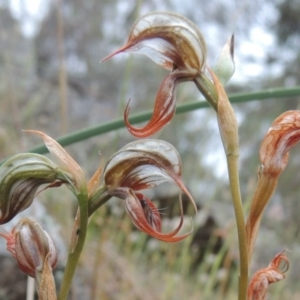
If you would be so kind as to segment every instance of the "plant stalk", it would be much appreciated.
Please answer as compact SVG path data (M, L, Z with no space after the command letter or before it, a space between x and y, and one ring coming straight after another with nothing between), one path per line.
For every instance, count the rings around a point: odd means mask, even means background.
M211 82L204 73L201 78L199 75L199 86L203 89L202 93L215 110L217 114L219 129L222 140L227 161L229 180L237 227L239 248L240 260L239 288L238 297L239 300L247 300L248 274L248 260L247 239L244 215L240 190L238 165L239 161L238 125L237 122L236 117L224 88L218 78L212 70L208 69L212 78ZM208 95L211 99L207 99Z
M78 195L79 208L80 214L80 222L79 233L76 228L76 231L78 235L78 239L74 249L70 246L67 262L63 279L57 300L66 300L70 290L72 282L78 262L83 248L86 236L87 231L88 217L88 194L86 188L83 188ZM74 225L77 228L78 225L75 219Z
M194 80L194 82L199 90L203 95L215 111L217 111L217 100L216 100L218 97L217 92L213 84L205 74L201 72L199 76L197 76Z
M89 201L89 217L91 217L94 212L103 205L109 200L113 197L112 196L106 192L102 192L102 194L98 197L92 197Z
M248 273L248 262L247 239L245 225L244 213L242 203L240 191L239 179L238 166L238 160L239 156L235 155L227 154L226 156L227 158L228 170L230 186L233 203L234 208L237 227L239 248L240 260L239 290L238 296L238 300L247 300Z

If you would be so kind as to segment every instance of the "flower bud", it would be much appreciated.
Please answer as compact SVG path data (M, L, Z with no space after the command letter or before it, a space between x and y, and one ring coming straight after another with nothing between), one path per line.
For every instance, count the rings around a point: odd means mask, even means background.
M53 241L47 232L43 230L41 226L34 220L27 218L22 218L17 224L10 233L4 233L0 232L0 235L6 239L7 249L17 261L20 269L28 275L35 278L43 273L44 265L45 261L51 269L55 267L57 260L57 252Z
M57 252L54 243L52 239L47 232L43 230L41 226L35 221L27 218L25 218L20 221L13 230L13 234L15 235L15 252L17 261L20 269L24 272L30 276L35 278L37 275L42 273L44 267L44 263L48 263L52 269L55 267L57 260ZM47 256L48 261L45 261Z
M230 79L234 73L235 69L234 58L234 35L232 35L227 41L218 57L214 70L214 72L217 76L222 84L225 85Z
M16 155L6 161L0 168L0 224L3 224L9 221L16 215L30 206L35 196L37 190L42 184L53 183L60 179L61 173L53 162L47 158L41 155L30 153Z

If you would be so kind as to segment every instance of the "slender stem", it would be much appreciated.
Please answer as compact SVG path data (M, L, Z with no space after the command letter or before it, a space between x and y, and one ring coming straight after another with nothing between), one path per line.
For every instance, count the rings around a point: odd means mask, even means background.
M78 240L73 250L71 249L69 253L67 262L63 279L62 283L57 300L63 300L67 299L68 294L71 287L72 282L75 272L84 244L86 236L88 220L88 194L86 189L84 188L78 195L79 208L80 212L80 228L78 234ZM75 220L74 226L77 226L77 222Z
M229 176L230 186L232 197L235 214L238 234L238 238L240 258L240 264L239 287L239 293L238 300L246 300L247 295L248 275L248 261L247 240L245 226L245 222L243 209L240 191L239 179L238 168L238 155L227 155L228 172Z
M26 298L26 300L34 300L35 286L35 282L34 278L33 278L29 276L27 278Z
M204 96L208 102L213 108L216 112L217 110L217 100L216 100L218 97L216 90L211 80L210 81L204 73L200 73L200 75L194 79L194 82L199 90Z
M123 118L118 118L118 119L97 125L98 126L88 127L83 129L58 138L57 141L63 146L67 146L87 139L96 136L113 131L126 127ZM230 103L240 103L252 101L281 98L285 98L284 100L285 102L287 97L294 97L300 95L300 86L296 86L288 89L287 88L269 89L251 93L237 93L229 96ZM183 104L177 106L176 110L176 114L184 113L195 110L209 107L209 104L205 101L195 101ZM131 124L135 124L140 123L146 121L150 119L152 115L152 111L148 111L130 116L129 120ZM47 148L43 145L40 145L27 151L30 152L42 154L48 152ZM5 160L0 161L0 166Z
M89 211L89 217L100 207L106 203L106 202L112 198L112 196L107 193L103 191L102 194L101 193L99 197L92 197L89 201L89 208L88 213Z
M218 123L221 136L227 160L229 179L231 192L235 215L238 235L239 250L240 258L239 290L238 297L239 300L247 300L248 272L248 261L247 240L245 222L239 183L239 154L238 131L238 126L235 114L229 101L226 93L220 81L213 71L210 71L215 89L217 93L217 97L215 99Z

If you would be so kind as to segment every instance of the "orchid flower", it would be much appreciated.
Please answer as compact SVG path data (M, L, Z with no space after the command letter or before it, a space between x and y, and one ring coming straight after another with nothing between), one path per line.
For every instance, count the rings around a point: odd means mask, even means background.
M57 251L54 242L47 232L34 220L27 218L22 218L12 230L11 232L0 232L0 236L6 239L7 245L7 249L16 260L20 269L21 270L28 275L36 279L39 295L39 299L56 299L56 295L55 284L52 272L56 265L57 261Z
M143 16L135 22L131 30L126 44L102 60L103 61L119 53L123 52L138 53L146 55L159 65L172 72L165 78L160 86L155 102L153 115L148 124L141 128L135 128L129 122L128 117L130 108L128 103L125 110L124 115L125 122L128 129L134 136L141 138L147 137L155 133L171 120L175 112L175 89L180 82L188 81L192 81L202 72L205 65L206 55L206 46L201 33L195 24L186 18L177 14L166 12L153 12Z
M25 153L21 154L18 154L8 159L0 168L0 224L6 223L16 216L18 214L30 206L33 201L39 187L47 183L49 187L60 185L65 182L70 178L69 174L65 174L57 165L47 158L41 155L30 153Z
M187 194L190 200L196 209L195 203L192 197L184 185L181 178L181 160L179 154L173 146L165 141L152 139L146 139L133 142L128 144L113 155L107 163L104 169L104 179L107 191L110 194L125 200L125 206L130 218L137 228L146 233L160 240L168 242L176 242L181 240L188 236L191 232L177 236L177 234L181 228L183 223L182 206L181 209L181 220L177 228L171 232L166 234L161 232L161 219L158 211L149 198L138 191L142 190L152 188L166 181L176 184L183 192Z
M275 256L267 268L262 269L256 272L251 279L248 288L248 293L247 300L263 300L266 298L267 290L270 284L277 282L285 278L284 272L285 273L288 271L289 265L288 257L282 252Z
M47 232L43 230L39 224L35 221L27 218L22 218L17 224L10 233L6 233L0 232L0 236L4 237L7 242L7 249L17 261L20 269L28 275L34 278L36 277L36 272L40 272L42 270L42 266L47 255L50 253L49 257L48 257L51 268L55 267L57 260L57 252L54 243L52 239Z
M250 260L263 211L274 192L280 175L284 170L288 162L289 152L300 140L300 110L291 110L282 114L276 119L275 119L263 140L260 149L260 163L258 183L256 190L251 203L250 211L246 226L249 257L249 262Z
M51 153L57 161L56 163L44 156L32 153L25 153L16 155L7 160L0 168L0 225L9 221L17 214L21 212L30 206L36 195L39 188L43 185L47 184L46 188L53 187L58 187L63 184L67 184L75 194L87 186L82 169L57 142L42 132L36 131L26 131L35 133L42 136L46 145Z

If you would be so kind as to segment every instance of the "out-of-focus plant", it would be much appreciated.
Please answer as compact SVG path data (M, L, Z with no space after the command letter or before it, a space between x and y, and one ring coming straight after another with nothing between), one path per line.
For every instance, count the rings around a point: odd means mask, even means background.
M103 60L122 52L138 53L145 54L158 64L170 71L160 85L155 102L153 114L149 122L142 128L133 127L129 121L129 102L124 113L125 123L128 129L135 137L144 138L128 144L111 156L104 167L100 166L90 180L86 180L82 169L57 142L47 135L38 131L29 131L41 136L53 159L30 153L19 154L7 160L0 168L0 224L7 223L19 213L29 207L40 187L46 185L43 189L66 185L74 195L78 202L78 210L71 235L67 262L63 280L57 297L52 273L57 257L54 243L51 238L34 220L22 219L11 233L0 233L7 241L7 248L17 261L20 269L36 280L40 299L57 299L62 300L67 298L78 261L85 242L89 219L93 213L114 196L123 200L129 217L138 229L160 240L167 242L178 242L193 232L179 233L183 223L182 202L179 196L180 212L180 220L178 226L169 233L163 233L160 214L154 204L142 191L156 186L166 181L175 184L182 192L186 194L196 210L196 204L181 180L181 159L175 148L165 141L147 138L162 129L173 118L176 108L175 96L177 84L187 81L194 82L216 113L217 119L227 161L230 187L237 225L240 259L238 300L252 300L265 299L268 285L284 278L284 274L288 268L288 259L283 252L276 255L267 268L257 271L249 282L248 273L255 241L264 209L275 189L279 176L288 162L288 152L300 139L300 111L289 111L277 118L263 140L260 151L260 165L258 185L252 201L247 223L244 219L244 211L240 191L238 163L239 157L238 127L235 115L223 86L233 75L235 67L233 58L234 48L234 37L230 37L222 50L215 67L211 70L206 61L207 52L204 39L200 31L191 21L180 15L164 12L154 12L146 15L137 20L133 26L126 44ZM285 267L281 269L281 263L285 263Z

